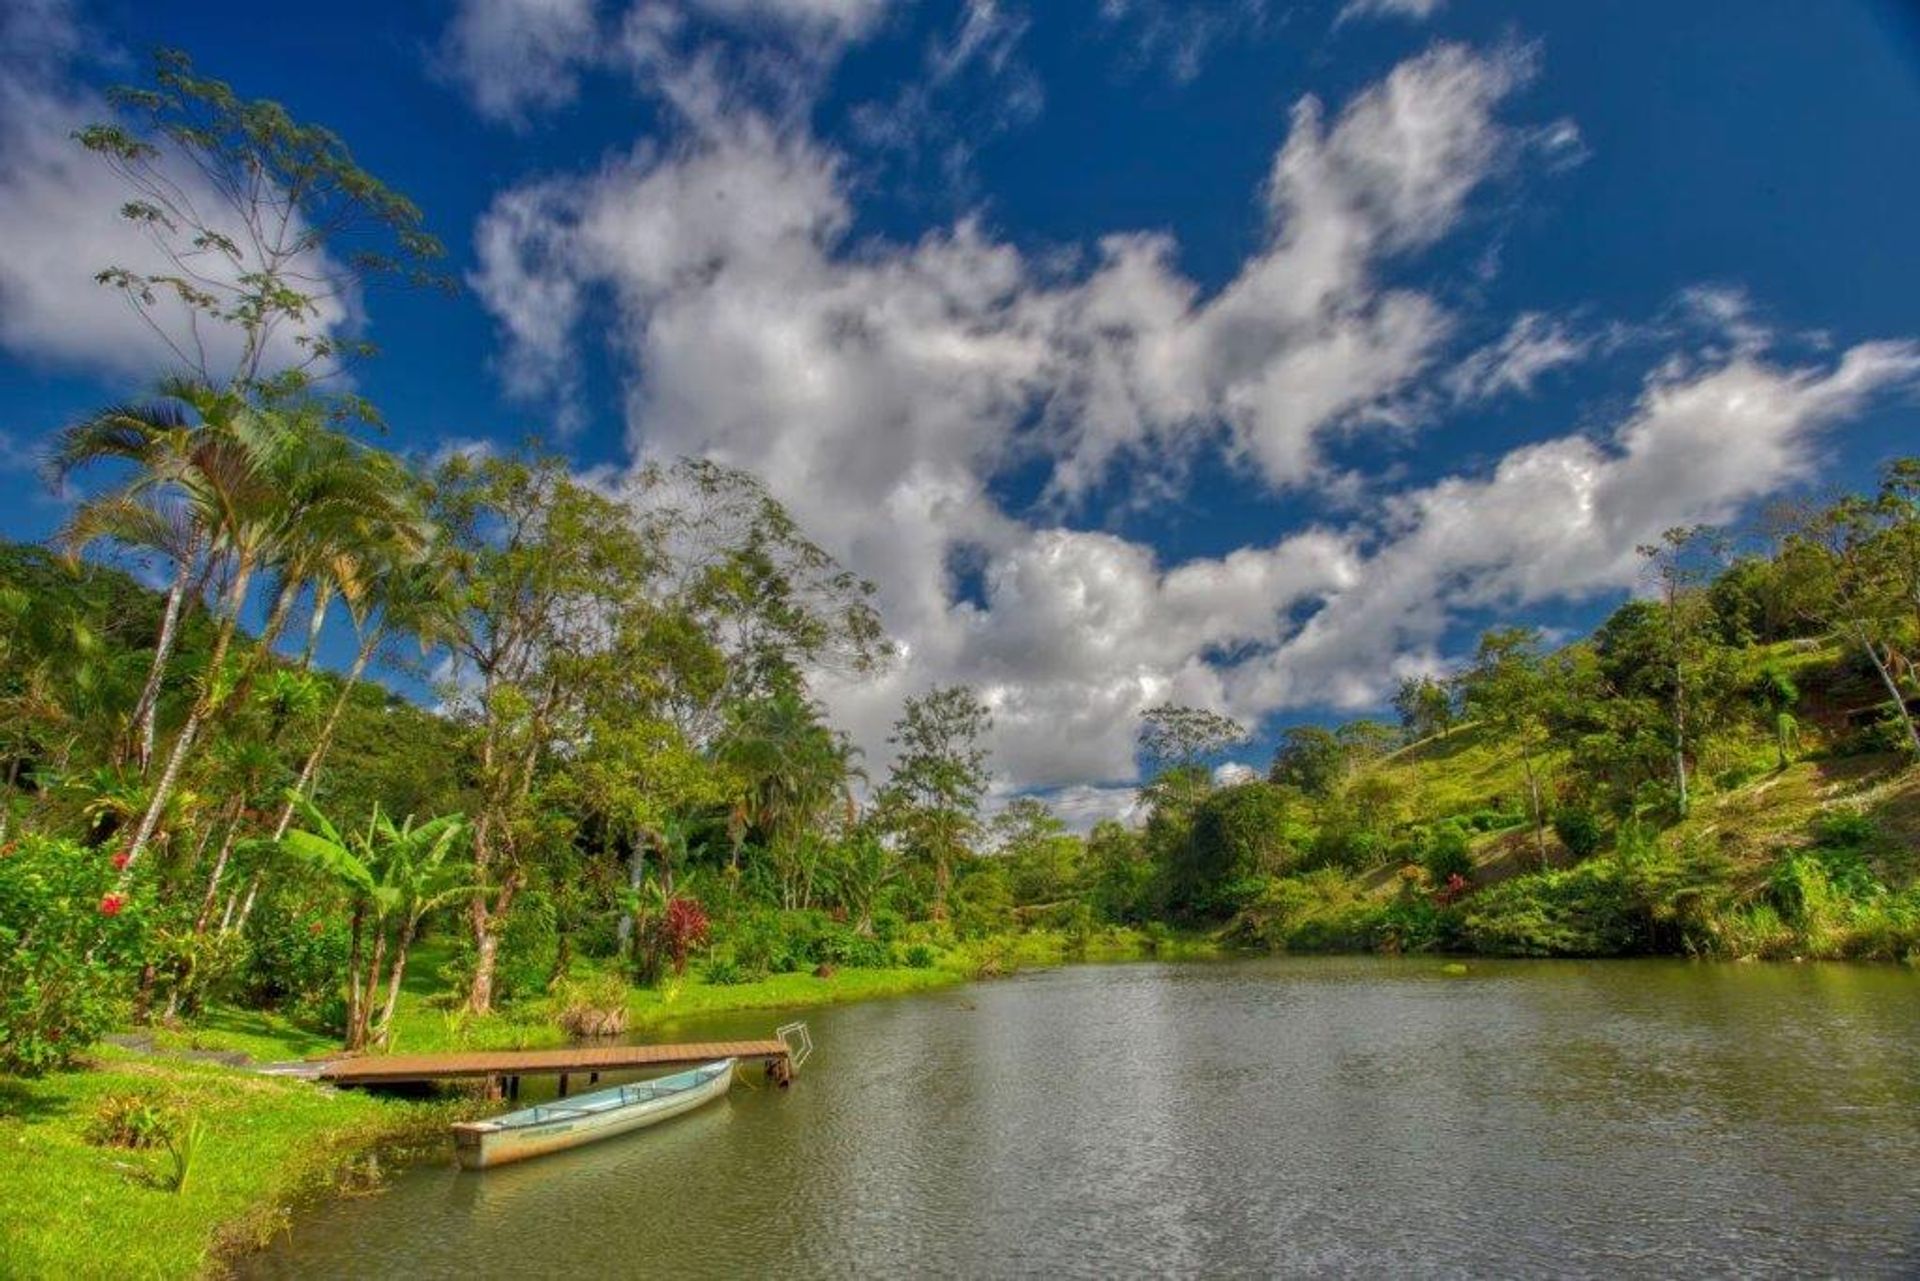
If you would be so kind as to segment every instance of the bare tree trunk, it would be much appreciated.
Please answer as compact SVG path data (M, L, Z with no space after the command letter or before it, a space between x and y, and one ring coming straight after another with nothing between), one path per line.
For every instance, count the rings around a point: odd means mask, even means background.
M489 911L483 891L475 893L470 906L470 922L474 932L476 959L468 994L467 1007L471 1013L482 1015L490 1013L494 975L497 958L498 938L494 925L494 914Z
M1677 805L1679 818L1687 818L1690 808L1687 764L1683 689L1677 683L1674 710L1675 731L1674 738L1674 759L1677 789Z
M1887 664L1881 656L1877 645L1863 628L1856 628L1856 635L1868 655L1890 696L1896 713L1900 717L1908 738L1910 748L1916 758L1920 760L1920 730L1916 726L1913 716L1907 710L1905 697Z
M371 1034L372 1042L384 1045L388 1039L404 977L409 950L414 937L416 926L410 921L403 927L394 959L383 1010Z
M363 903L356 902L351 919L348 967L349 983L344 1036L347 1049L357 1048L353 1042L354 1033L359 1023L359 1013L362 1003L360 962L362 950L365 908Z
M230 858L241 825L237 813L229 815L228 825L215 861L194 927L195 937L204 935L210 923L214 906L217 901L219 884Z
M1540 786L1533 762L1532 753L1523 751L1523 766L1528 784L1537 856L1540 868L1545 870L1548 860L1548 853L1544 837L1544 817Z
M631 843L628 864L629 889L637 893L645 883L645 868L644 847L636 837ZM617 926L617 936L620 950L624 953L635 932L636 924L634 911L630 911L622 915Z
M144 687L133 711L131 721L136 755L142 774L148 768L155 746L157 703L167 667L177 639L178 625L194 568L193 548L181 557L167 597L155 651Z

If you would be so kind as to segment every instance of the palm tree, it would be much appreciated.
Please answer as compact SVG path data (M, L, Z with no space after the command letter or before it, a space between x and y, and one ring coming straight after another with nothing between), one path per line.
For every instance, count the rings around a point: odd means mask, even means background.
M99 537L120 534L170 549L178 565L155 657L136 719L142 751L151 741L150 720L175 636L181 604L219 579L220 609L205 675L129 846L123 877L128 877L153 837L201 728L226 697L226 662L253 580L270 554L284 511L272 473L297 439L296 423L236 392L216 390L196 381L175 379L162 384L162 399L147 407L109 410L64 431L56 442L50 468L61 478L83 465L114 459L134 465L135 473L118 491L83 505L64 538L72 554Z
M760 832L780 874L787 906L803 906L811 897L814 861L806 856L803 837L837 802L852 810L851 781L864 776L858 765L859 749L823 723L820 708L798 691L791 689L735 706L718 755L744 781L743 818Z
M173 562L174 570L145 684L129 724L129 743L143 771L153 754L157 702L178 635L179 622L185 602L203 588L210 566L201 560L220 516L213 489L195 469L210 460L209 441L222 417L237 408L234 399L210 397L205 388L181 380L162 383L159 399L143 404L109 407L65 428L57 435L48 462L49 477L62 485L79 469L102 463L131 464L135 473L122 486L80 502L53 540L71 562L101 538L160 555Z
M385 538L418 547L425 539L411 487L395 487L392 467L327 427L314 405L262 406L225 392L202 397L202 424L217 424L218 435L195 453L191 481L215 500L204 505L219 518L207 543L220 553L222 606L205 676L154 789L153 803L130 844L124 877L129 877L155 832L159 816L204 726L239 697L266 662L305 580L330 565L358 593L362 576L338 571L339 565L365 563L364 548ZM241 613L257 576L277 572L281 581L255 649L232 671L226 669Z
M293 828L278 841L279 847L337 881L353 901L346 1049L359 1049L388 1039L409 952L421 922L433 910L474 892L475 887L466 881L464 863L448 861L468 828L462 816L450 814L416 826L410 817L398 826L376 808L365 831L345 837L311 802L297 802L311 830ZM385 974L386 998L377 1023L371 1017L372 1004L381 985L391 941L392 969ZM360 967L364 934L370 926L374 940L365 970Z
M298 807L315 780L358 682L381 645L396 633L412 633L425 651L438 643L455 621L450 577L445 564L423 551L366 573L363 588L346 597L360 638L356 653L276 819L271 839L279 841L287 832ZM256 900L262 872L257 868L248 884L236 918L230 899L221 932L244 930Z

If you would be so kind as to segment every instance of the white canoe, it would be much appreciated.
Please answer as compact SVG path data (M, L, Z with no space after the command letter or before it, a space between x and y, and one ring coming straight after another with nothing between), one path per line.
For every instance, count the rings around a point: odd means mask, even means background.
M725 1095L731 1083L735 1059L725 1059L661 1078L614 1087L513 1112L481 1122L462 1123L452 1126L459 1165L468 1170L484 1169L572 1147L656 1124Z

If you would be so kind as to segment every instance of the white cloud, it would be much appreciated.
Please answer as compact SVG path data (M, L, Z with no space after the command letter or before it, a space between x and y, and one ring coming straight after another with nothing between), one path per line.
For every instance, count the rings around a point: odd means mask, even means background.
M1336 17L1336 26L1355 19L1389 17L1420 21L1428 20L1443 7L1444 0L1347 0Z
M439 54L439 70L465 88L477 110L487 117L523 125L532 113L569 103L578 92L581 67L597 56L599 22L596 0L461 0L443 36Z
M1510 392L1524 395L1531 392L1537 379L1550 370L1582 359L1594 348L1592 339L1573 333L1564 322L1534 311L1519 315L1502 338L1478 349L1461 361L1446 378L1448 390L1463 401L1480 401Z
M1857 412L1873 393L1911 383L1920 373L1920 347L1907 342L1856 345L1829 369L1783 369L1747 355L1703 365L1672 362L1651 375L1631 413L1602 439L1573 434L1518 448L1505 456L1485 479L1454 478L1393 498L1388 538L1359 568L1353 589L1336 594L1295 636L1231 674L1228 696L1237 705L1269 709L1315 702L1362 708L1385 696L1397 662L1432 649L1462 612L1580 598L1629 587L1641 568L1635 549L1674 525L1726 522L1750 502L1810 474L1819 431Z
M105 100L71 80L71 63L86 52L83 35L62 0L34 0L0 12L0 224L0 345L24 358L118 376L150 377L181 362L139 317L120 290L96 283L95 274L112 265L149 275L174 271L174 266L119 211L133 193L71 136L78 128L113 118ZM199 337L209 366L217 370L237 362L242 342L231 327L203 326ZM355 323L355 300L347 294L320 301L309 331L330 334ZM202 210L219 209L222 203L199 174L181 164L168 175ZM189 351L195 344L186 310L163 303L152 313L173 341ZM302 361L295 330L283 326L274 337L268 365ZM242 269L212 255L198 260L198 268L210 276L236 280ZM322 259L305 266L317 279L333 276L333 266ZM238 244L247 243L236 222L225 228Z
M1129 62L1163 68L1176 84L1184 84L1198 77L1208 53L1220 43L1260 29L1271 19L1271 0L1214 0L1198 5L1172 0L1101 0L1097 13L1104 29L1122 34L1129 44Z
M1452 324L1435 300L1414 290L1380 288L1375 274L1386 259L1431 245L1457 225L1470 193L1524 144L1492 117L1496 105L1531 74L1530 56L1512 47L1481 56L1459 45L1438 45L1356 97L1329 125L1321 102L1307 97L1294 108L1289 134L1272 167L1265 192L1271 238L1219 295L1200 303L1195 288L1170 271L1171 243L1160 237L1113 237L1103 244L1103 265L1072 300L1085 314L1078 340L1086 347L1065 403L1076 462L1055 475L1056 488L1069 495L1097 481L1117 454L1146 443L1161 448L1224 421L1234 449L1276 487L1301 483L1319 468L1321 442L1329 432L1393 421L1391 402L1429 363Z
M539 114L569 104L579 95L583 74L595 69L629 71L648 89L697 121L722 91L741 96L753 86L787 98L788 111L809 104L820 77L846 47L872 34L890 7L886 0L567 0L458 0L433 61L437 72L463 89L481 115L522 128Z
M1524 52L1442 46L1403 64L1336 114L1303 100L1264 189L1270 234L1225 287L1210 297L1173 268L1176 246L1162 235L1116 234L1079 270L1034 262L969 218L908 243L849 240L854 213L842 159L793 122L730 110L717 98L676 148L641 148L593 173L503 192L479 227L477 291L501 321L511 382L523 393L566 392L589 298L611 301L613 353L627 372L628 439L637 458L700 454L754 469L828 548L875 583L907 661L888 676L823 689L836 713L884 770L886 729L907 692L955 680L975 685L994 710L996 761L1009 788L1059 787L1083 813L1110 812L1132 774L1139 711L1168 699L1255 720L1285 707L1370 704L1398 672L1431 665L1463 610L1592 594L1629 581L1634 542L1675 522L1715 518L1803 472L1815 432L1915 370L1911 348L1860 346L1829 370L1782 370L1755 354L1709 350L1688 365L1662 366L1629 416L1601 438L1568 435L1513 452L1484 479L1454 478L1388 501L1384 521L1302 531L1176 565L1113 533L1063 527L1002 505L992 482L1011 465L1046 461L1060 502L1086 491L1121 454L1151 449L1157 474L1174 474L1183 451L1220 444L1275 487L1326 482L1326 436L1391 422L1401 400L1435 369L1454 321L1432 296L1377 283L1384 262L1431 244L1459 225L1475 188L1531 146L1493 112L1530 69ZM1472 387L1525 387L1578 339L1524 317L1472 374ZM951 571L957 560L972 566L964 592Z

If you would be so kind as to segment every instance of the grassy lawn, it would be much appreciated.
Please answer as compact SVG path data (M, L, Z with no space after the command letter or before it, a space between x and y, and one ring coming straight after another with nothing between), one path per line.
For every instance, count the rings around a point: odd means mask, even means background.
M222 1251L262 1244L282 1225L295 1200L350 1178L355 1157L385 1142L441 1135L452 1105L392 1102L205 1064L141 1056L107 1047L93 1067L32 1080L0 1079L0 1275L10 1277L182 1277L207 1272ZM170 1190L171 1159L165 1150L132 1150L94 1145L86 1136L103 1099L128 1093L200 1120L205 1130L182 1191Z

